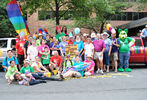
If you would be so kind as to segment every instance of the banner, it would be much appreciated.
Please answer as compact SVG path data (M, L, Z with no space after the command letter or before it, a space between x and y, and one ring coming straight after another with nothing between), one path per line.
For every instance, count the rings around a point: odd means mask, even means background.
M75 53L78 49L78 46L76 45L67 45L69 46L65 46L65 56L70 55L71 58L75 57Z

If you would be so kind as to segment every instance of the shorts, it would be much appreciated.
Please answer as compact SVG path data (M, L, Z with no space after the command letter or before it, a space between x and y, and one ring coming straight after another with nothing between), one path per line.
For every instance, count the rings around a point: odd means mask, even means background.
M115 61L118 60L118 53L116 52L112 53L111 52L110 59L111 61Z
M55 67L51 64L48 65L53 68ZM56 69L59 70L59 66L56 66Z
M45 67L49 66L49 64L43 64L44 68Z
M24 55L19 55L19 53L17 58L20 65L22 65L24 60Z
M95 52L94 57L94 59L103 60L103 53L101 52ZM102 56L99 55L102 53Z

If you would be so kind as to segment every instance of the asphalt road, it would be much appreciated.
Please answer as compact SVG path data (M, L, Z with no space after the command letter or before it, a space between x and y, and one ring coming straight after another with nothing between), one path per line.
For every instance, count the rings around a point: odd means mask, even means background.
M141 68L135 68L129 73L124 72L115 74L116 73L109 73L112 75L106 75L111 77L102 76L98 74L95 74L95 78L74 79L68 80L62 82L48 81L47 83L31 86L27 86L19 85L15 83L10 85L7 84L7 80L4 79L4 72L0 72L0 100L147 100L147 70L146 66Z

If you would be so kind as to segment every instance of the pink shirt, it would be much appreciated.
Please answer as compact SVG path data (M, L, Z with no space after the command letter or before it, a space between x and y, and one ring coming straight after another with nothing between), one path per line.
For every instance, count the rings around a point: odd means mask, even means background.
M104 41L105 40L100 39L102 40L95 40L93 41L94 49L96 52L101 52L103 48L105 48L106 47Z
M94 66L95 66L95 64L93 60L89 61L88 60L83 61L87 63L90 63L90 66L87 67L87 71L90 71L91 74L92 76L94 74ZM92 70L91 69L92 69ZM91 70L91 71L90 70Z
M38 47L38 52L41 52L39 51L44 52L44 48L47 47L48 49L49 51L49 49L48 45L43 45L45 46L42 45ZM38 53L38 56L41 57L41 55L42 54Z

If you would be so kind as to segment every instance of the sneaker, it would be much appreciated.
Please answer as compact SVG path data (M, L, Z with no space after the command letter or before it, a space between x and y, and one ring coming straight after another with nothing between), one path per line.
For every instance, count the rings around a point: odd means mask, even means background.
M62 81L64 80L63 74L62 76L60 73L60 77L59 80Z
M104 75L103 70L98 71L103 75Z
M115 73L117 73L117 70L115 70Z
M48 83L46 81L42 80L41 83Z
M108 73L109 71L110 70L105 71Z
M100 70L99 69L95 72L98 74Z

